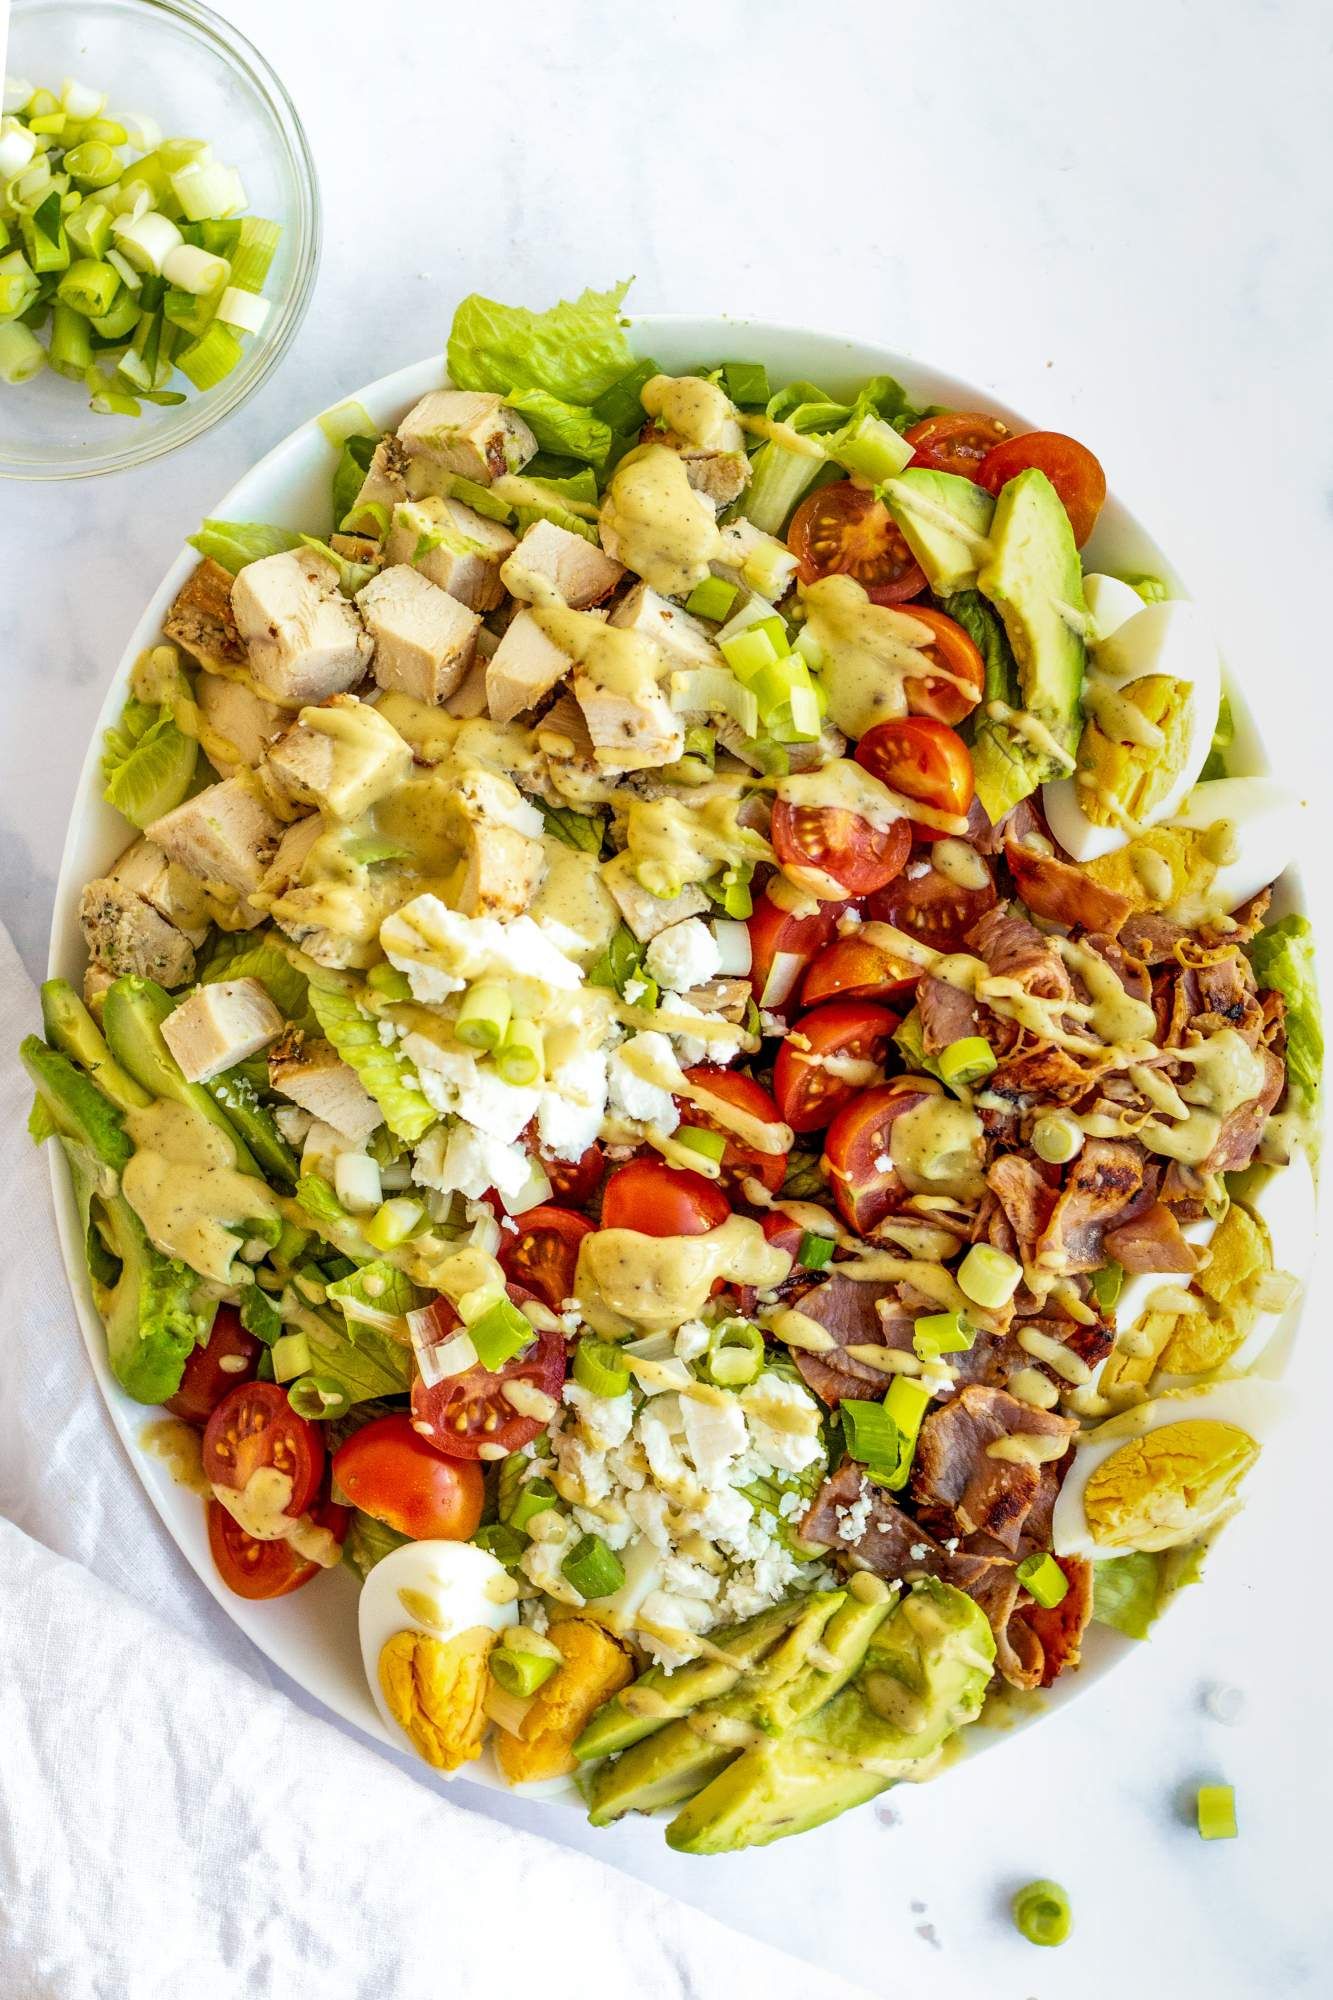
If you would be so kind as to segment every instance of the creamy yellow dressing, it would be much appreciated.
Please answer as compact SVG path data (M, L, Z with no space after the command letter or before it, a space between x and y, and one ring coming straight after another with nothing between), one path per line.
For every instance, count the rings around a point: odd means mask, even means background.
M125 1113L125 1128L136 1145L134 1154L121 1173L122 1191L160 1253L184 1262L201 1275L224 1285L230 1281L233 1262L244 1238L234 1232L253 1219L280 1220L280 1203L262 1179L236 1170L234 1149L226 1135L190 1106L164 1099Z
M886 831L897 821L906 817L948 834L961 835L968 831L965 817L938 811L896 792L851 758L840 758L806 772L788 774L775 780L774 788L778 797L794 808L830 808L855 814L878 831Z
M907 682L930 676L962 687L956 676L924 657L936 636L931 627L906 611L872 603L863 587L851 576L833 575L801 588L809 632L824 656L821 678L828 700L829 719L846 734L858 739L879 721L902 718L908 713Z
M708 574L710 563L723 555L723 542L711 504L691 487L683 459L666 445L650 444L631 451L618 465L604 497L600 521L603 547L664 596L683 597Z
M292 1478L272 1466L257 1467L241 1491L215 1482L211 1491L246 1534L259 1541L285 1540L301 1556L328 1569L339 1563L342 1549L330 1530L316 1525L309 1515L293 1517L286 1511L292 1498Z
M718 1278L765 1289L780 1283L791 1270L791 1256L768 1242L759 1224L749 1217L733 1216L713 1230L691 1237L650 1237L628 1229L602 1229L584 1239L579 1254L575 1289L586 1321L596 1329L618 1337L636 1327L652 1330L673 1330L699 1314Z
M984 1191L985 1140L980 1120L970 1108L949 1095L932 1093L894 1118L889 1135L890 1157L899 1176L912 1193L950 1193L964 1200L976 1198Z
M691 794L688 801L669 798L630 801L624 823L625 853L630 856L642 884L654 892L677 893L681 887L709 879L721 867L744 860L773 861L773 850L760 834L739 824L737 814L742 795L739 786L706 798Z
M649 379L640 393L641 404L649 416L660 419L682 442L701 451L733 453L744 450L744 435L734 406L718 385L696 376L672 377L661 373Z

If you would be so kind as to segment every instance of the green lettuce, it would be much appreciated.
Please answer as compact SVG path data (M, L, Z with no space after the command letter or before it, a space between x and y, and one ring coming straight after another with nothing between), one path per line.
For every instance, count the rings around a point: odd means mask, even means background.
M242 1326L270 1348L282 1334L283 1320L278 1304L256 1284L246 1286L240 1295L239 1314Z
M626 925L620 924L607 947L587 974L587 984L613 989L624 999L626 985L636 977L647 977L641 973L643 948Z
M506 396L506 402L524 417L542 450L599 466L605 463L611 449L613 435L609 428L588 410L565 402L543 389L518 390Z
M310 1002L322 1033L357 1075L384 1115L385 1122L396 1136L414 1145L435 1121L436 1115L421 1089L412 1066L397 1050L381 1044L376 1021L359 1007L351 981L305 960Z
M197 763L198 743L178 729L170 706L146 703L132 696L126 703L117 726L105 732L101 764L104 781L104 799L140 830L182 802L189 791Z
M364 1580L376 1563L410 1539L362 1510L354 1508L343 1547L343 1559Z
M220 933L199 980L202 984L251 977L257 979L287 1021L311 1034L318 1033L318 1024L309 1005L309 981L281 946L269 940L256 941L253 932Z
M1093 1618L1135 1639L1144 1639L1178 1590L1201 1579L1205 1550L1199 1543L1182 1548L1157 1552L1138 1552L1093 1563Z
M599 855L602 848L605 829L605 816L579 813L571 808L551 806L540 800L535 800L545 822L546 831L566 845L593 855Z
M335 530L340 530L342 523L353 507L364 480L374 453L380 441L379 436L351 435L342 441L332 483L332 517Z
M633 368L634 358L624 334L620 311L629 281L604 293L585 291L575 302L563 301L544 313L504 305L472 293L458 307L448 341L446 359L450 378L460 388L499 393L525 417L542 450L596 465L605 463L612 444L612 428L589 408Z
M410 1388L414 1364L411 1348L373 1327L328 1311L304 1310L299 1313L299 1327L306 1337L311 1359L310 1369L289 1386L289 1399L299 1414L317 1421L343 1415L351 1406L379 1397L405 1394Z
M424 1303L426 1297L403 1272L383 1260L376 1259L330 1285L327 1296L344 1314L347 1319L387 1332L400 1327L406 1315Z
M1298 1110L1310 1111L1318 1099L1324 1049L1316 976L1313 931L1306 917L1292 914L1265 927L1247 948L1259 987L1281 992L1286 1004L1286 1060L1289 1097Z
M298 533L275 525L252 522L232 522L219 519L205 519L197 533L187 541L206 558L211 558L234 574L252 562L300 547L302 538Z

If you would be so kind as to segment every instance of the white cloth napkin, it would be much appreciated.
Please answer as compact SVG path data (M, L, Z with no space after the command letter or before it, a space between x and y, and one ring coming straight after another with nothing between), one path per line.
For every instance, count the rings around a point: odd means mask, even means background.
M277 1677L203 1590L155 1516L111 1427L89 1371L57 1248L44 1163L24 1131L31 1089L12 1051L38 1020L34 993L0 928L0 1518L0 1722L0 1997L11 2000L248 2000L315 1990L339 2000L411 2000L529 1988L548 2000L594 2000L632 1992L637 2000L857 2000L858 1988L759 1944L605 1865L468 1810L371 1748L318 1711L306 1712L273 1684Z

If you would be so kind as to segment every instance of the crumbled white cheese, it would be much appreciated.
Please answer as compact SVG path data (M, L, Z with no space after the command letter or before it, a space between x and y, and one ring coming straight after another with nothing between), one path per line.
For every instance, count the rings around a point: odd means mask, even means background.
M520 979L559 991L573 991L582 984L583 970L526 914L506 923L490 917L468 917L450 909L436 897L427 893L411 900L381 924L380 941L391 964L406 974L416 1000L435 1005L470 982L486 976Z
M740 1027L735 1027L734 1033L711 1035L706 1039L673 1029L671 1033L680 1065L687 1069L706 1061L724 1065L732 1061L741 1051L743 1032ZM661 1012L690 1019L708 1019L716 1021L717 1017L704 1015L702 1010L675 991L664 993L659 1003Z
M556 1064L540 1097L537 1113L538 1130L542 1146L557 1159L575 1162L596 1139L606 1110L608 1087L606 1050L587 1046Z
M819 1406L802 1386L767 1371L741 1392L740 1399L749 1428L751 1453L775 1468L799 1474L824 1454L819 1435Z
M589 1444L602 1451L609 1451L623 1444L628 1436L633 1422L634 1406L632 1394L628 1390L620 1396L610 1397L598 1395L570 1379L565 1385L563 1392L564 1403L575 1413L580 1431Z
M435 1125L414 1152L414 1178L418 1184L445 1193L458 1192L475 1199L493 1186L503 1195L515 1195L526 1183L531 1165L523 1146L499 1141L460 1120L449 1126Z
M627 1054L637 1055L655 1073L669 1075L680 1070L670 1043L660 1032L648 1031L633 1036L611 1054L607 1071L610 1106L622 1116L652 1125L666 1133L673 1131L680 1122L673 1093L640 1074L627 1058Z
M835 1516L841 1541L853 1547L862 1540L867 1530L873 1501L871 1493L867 1489L849 1506L835 1508Z
M660 987L678 994L705 983L717 975L721 964L721 956L713 933L703 921L694 916L658 932L647 946L645 957L646 970Z
M461 1045L443 1046L426 1034L411 1033L403 1043L403 1051L416 1066L421 1087L432 1107L444 1115L455 1113L489 1137L509 1144L516 1140L538 1110L542 1092L534 1088L510 1085L493 1069L485 1068L471 1051Z
M678 1330L674 1342L675 1356L686 1362L692 1361L707 1351L711 1340L709 1328L700 1320L686 1321Z

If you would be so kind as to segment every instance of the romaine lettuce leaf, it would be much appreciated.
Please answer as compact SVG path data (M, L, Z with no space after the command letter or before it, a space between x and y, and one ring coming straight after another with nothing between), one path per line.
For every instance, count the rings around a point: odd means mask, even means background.
M982 654L986 670L983 700L975 715L972 755L977 795L993 825L1036 788L1035 769L1040 768L1041 753L1031 748L1024 737L989 717L985 711L992 701L1016 708L1023 706L1016 664L1001 620L977 590L954 592L942 601L944 610L962 626Z
M360 1009L351 983L339 975L304 960L309 983L310 1004L325 1037L355 1072L382 1112L386 1123L395 1135L412 1145L424 1135L437 1116L419 1086L413 1066L394 1048L387 1048L380 1042L376 1021Z
M1144 1639L1178 1590L1201 1579L1206 1548L1201 1543L1154 1553L1140 1552L1094 1562L1093 1568L1093 1618L1136 1639Z
M605 818L598 814L584 814L567 807L553 807L538 799L535 802L542 814L547 832L568 846L598 856L603 844L605 829Z
M262 985L286 1020L312 1034L318 1033L318 1024L310 1008L308 982L303 972L294 965L284 949L271 941L255 941L253 932L219 933L216 944L200 977L202 983L253 977Z
M1324 1051L1320 1007L1317 987L1312 926L1304 916L1292 914L1264 928L1248 948L1258 986L1280 991L1286 1003L1286 1057L1289 1095L1299 1110L1310 1110L1318 1098Z
M387 1332L403 1321L407 1314L423 1303L426 1297L403 1272L383 1260L374 1260L328 1287L328 1299L342 1311L347 1319Z
M353 435L343 439L332 483L332 519L336 530L353 507L368 470L371 459L380 441L378 436Z
M291 1405L307 1418L323 1420L344 1414L351 1406L377 1397L404 1394L410 1388L413 1369L412 1349L371 1326L328 1313L305 1311L299 1317L300 1328L307 1338L312 1367L288 1388Z
M205 519L197 533L186 539L206 558L211 558L234 574L251 562L299 547L302 539L296 532L270 524L250 522L232 522L219 519Z
M507 306L472 293L459 304L448 340L446 359L450 379L460 388L497 392L510 397L521 391L540 391L562 403L588 406L631 370L635 362L621 323L620 309L629 287L629 280L605 292L584 291L576 301L563 301L543 313ZM567 444L545 447L582 458L583 452L570 453Z
M364 1579L379 1560L403 1545L409 1538L360 1509L353 1509L343 1548L343 1559Z
M140 830L182 802L189 791L196 767L198 744L178 728L170 706L146 703L132 696L126 703L117 726L105 732L102 764L105 800Z
M507 403L521 414L532 430L541 449L598 466L604 464L611 449L612 431L587 409L568 403L544 390L533 388L515 391L506 396Z

